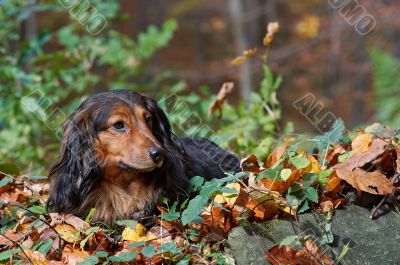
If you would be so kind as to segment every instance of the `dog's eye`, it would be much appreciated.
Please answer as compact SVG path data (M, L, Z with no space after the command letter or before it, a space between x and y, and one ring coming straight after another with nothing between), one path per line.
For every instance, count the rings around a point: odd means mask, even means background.
M122 130L126 128L124 127L126 127L124 122L122 121L118 121L114 123L112 127L117 130Z
M152 116L148 115L150 116L146 116L145 119L146 124L151 125L152 121Z

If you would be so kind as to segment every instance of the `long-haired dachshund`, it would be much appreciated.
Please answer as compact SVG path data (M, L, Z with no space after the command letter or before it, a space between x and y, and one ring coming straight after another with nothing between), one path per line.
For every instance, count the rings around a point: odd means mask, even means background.
M133 214L151 212L155 203L162 195L174 200L184 193L192 176L201 176L207 179L224 177L225 172L239 172L239 158L223 150L214 143L202 138L188 137L178 138L171 131L171 127L166 115L153 99L139 94L124 90L96 94L88 99L67 119L64 125L64 136L61 147L60 156L50 171L51 191L47 204L50 212L69 213L85 218L91 208L95 208L94 220L111 224L116 220L132 218Z

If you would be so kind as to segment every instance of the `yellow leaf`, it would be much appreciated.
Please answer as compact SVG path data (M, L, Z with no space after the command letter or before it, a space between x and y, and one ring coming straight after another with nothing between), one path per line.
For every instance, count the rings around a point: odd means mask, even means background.
M79 240L79 231L72 226L67 224L59 224L54 227L54 228L63 240L67 241L65 242L73 243Z
M33 264L34 265L44 265L48 264L48 263L44 255L38 251L34 251L30 249L25 249L24 251L26 255ZM23 257L23 254L22 255Z
M279 30L279 22L270 22L267 27L267 33L264 38L263 41L264 46L267 47L272 43L274 36Z
M144 241L148 241L156 238L157 237L152 234L150 232L148 236L146 236L146 229L142 224L138 223L135 228L136 229L132 229L128 227L125 228L122 233L122 240L129 241L137 242Z
M218 203L221 204L226 203L230 206L233 206L237 198L240 191L240 184L238 183L230 183L225 186L226 188L235 189L237 192L237 194L227 193L220 194L215 197L214 202L214 203Z

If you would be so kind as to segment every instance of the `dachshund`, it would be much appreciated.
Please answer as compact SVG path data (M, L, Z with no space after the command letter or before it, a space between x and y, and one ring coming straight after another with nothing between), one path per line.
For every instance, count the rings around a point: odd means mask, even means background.
M165 113L152 98L126 90L116 90L109 92L100 93L86 99L79 107L65 122L59 157L50 170L51 189L47 203L49 212L70 213L84 218L92 208L96 208L92 220L111 224L120 219L129 219L151 213L158 199L164 196L175 201L185 195L192 176L200 176L207 179L224 177L226 172L236 172L240 170L238 157L222 149L213 142L203 138L193 137L178 137L171 132L171 126Z

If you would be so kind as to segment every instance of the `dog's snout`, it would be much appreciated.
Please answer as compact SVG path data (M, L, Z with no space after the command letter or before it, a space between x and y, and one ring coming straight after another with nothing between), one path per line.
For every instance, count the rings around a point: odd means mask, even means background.
M162 148L154 147L149 149L149 154L154 163L158 163L162 161L164 158L164 153Z

